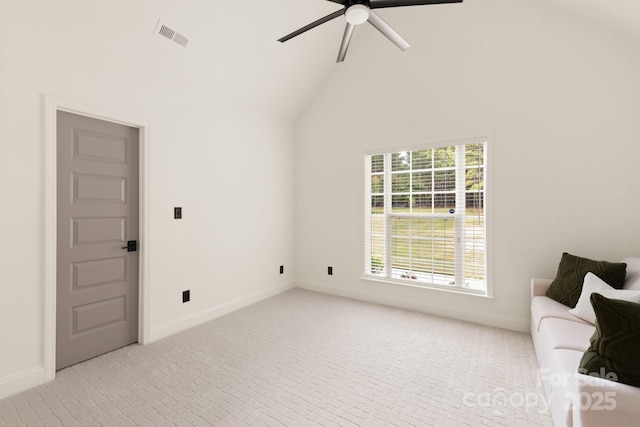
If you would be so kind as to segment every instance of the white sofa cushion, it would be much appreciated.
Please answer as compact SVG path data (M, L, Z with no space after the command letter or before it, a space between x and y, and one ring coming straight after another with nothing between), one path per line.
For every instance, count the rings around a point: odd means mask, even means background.
M568 321L566 319L552 318L543 318L540 327L540 335L545 338L538 342L542 345L541 358L541 368L548 368L548 358L554 349L566 349L579 351L584 353L590 345L590 339L595 331L595 326L582 321L580 322ZM578 365L575 366L576 372Z
M542 320L546 318L554 318L563 319L584 324L588 324L588 323L570 313L569 312L569 308L565 305L545 296L537 296L532 299L531 308L532 320L534 323L531 327L539 331Z

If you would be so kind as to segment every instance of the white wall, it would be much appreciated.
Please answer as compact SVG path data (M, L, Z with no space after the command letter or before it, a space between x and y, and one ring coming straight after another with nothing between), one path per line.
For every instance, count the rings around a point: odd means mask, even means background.
M160 2L1 1L0 22L0 236L0 399L43 381L44 209L45 203L43 123L43 93L149 121L150 127L149 151L150 231L150 253L151 337L156 339L224 312L293 286L294 269L293 262L293 124L268 112L245 107L213 91L211 83L193 78L201 72L192 62L192 55L204 56L197 45L186 50L151 33L160 12L152 7ZM173 206L183 206L183 220L172 220ZM181 291L191 289L191 303L182 304ZM223 81L220 86L242 85L243 81ZM278 266L286 265L285 275L279 275Z
M273 66L256 83L247 81L251 44L262 50L257 61L266 67L268 58L289 50L262 49L262 38L243 36L241 50L223 43L237 20L213 13L216 3L159 1L0 0L0 277L0 398L43 381L44 196L43 93L147 120L150 124L151 330L156 338L223 311L292 285L294 275L303 286L515 328L526 328L529 277L553 275L561 251L614 260L637 253L639 230L634 224L640 214L634 171L639 157L640 67L636 44L587 26L523 0L468 1L462 4L379 12L414 45L403 55L372 29L359 28L347 58L299 123L296 136L290 123L260 108L274 99L290 103L281 111L294 112L311 91L306 78L320 78L307 70L268 84L281 70ZM492 132L495 301L361 282L362 234L362 155L366 149L487 130ZM197 36L186 50L150 34L158 17L164 18L191 37L224 27L215 49L198 42ZM182 305L179 294L187 285L192 291L192 303ZM282 87L306 94L297 100L285 99ZM173 206L184 207L184 220L171 220ZM249 99L262 86L267 86L267 96ZM216 20L192 12L205 7ZM286 58L287 66L304 68L295 58ZM334 266L335 276L326 277L326 265ZM287 266L284 277L277 274L279 264ZM189 31L197 21L202 16L199 31ZM307 51L302 41L291 50ZM219 57L219 50L235 56Z
M296 261L298 286L520 330L528 329L530 277L554 277L562 251L596 259L617 260L627 256L640 256L640 204L637 174L640 155L640 60L638 43L579 21L533 2L520 0L485 0L445 6L379 11L382 16L413 44L404 54L370 27L358 27L346 59L296 126ZM481 135L490 132L490 174L494 300L370 282L361 280L363 249L363 153L369 149L407 145L465 135ZM333 277L326 274L327 265L335 267Z

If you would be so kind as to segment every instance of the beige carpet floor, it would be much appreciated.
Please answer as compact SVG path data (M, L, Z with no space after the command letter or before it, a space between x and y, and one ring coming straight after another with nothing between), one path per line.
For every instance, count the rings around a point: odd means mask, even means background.
M0 401L0 426L262 426L551 426L538 376L530 335L295 289L147 346L133 345L60 371L55 381Z

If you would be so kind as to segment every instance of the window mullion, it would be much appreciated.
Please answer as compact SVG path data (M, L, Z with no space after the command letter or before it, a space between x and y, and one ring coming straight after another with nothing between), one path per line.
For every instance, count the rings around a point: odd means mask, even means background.
M365 207L364 205L365 212L365 236L366 242L365 246L364 269L365 275L371 273L372 253L373 249L372 244L373 237L372 226L372 169L371 164L372 160L372 156L365 156Z
M384 277L392 278L392 228L391 223L392 201L392 176L391 172L392 166L391 157L392 157L391 153L386 153L384 156L384 231L385 235L384 242Z
M466 200L466 174L465 167L466 163L465 158L465 145L457 145L455 150L456 196L456 209L454 217L454 233L455 245L454 249L455 259L455 287L464 287L465 281L465 244Z

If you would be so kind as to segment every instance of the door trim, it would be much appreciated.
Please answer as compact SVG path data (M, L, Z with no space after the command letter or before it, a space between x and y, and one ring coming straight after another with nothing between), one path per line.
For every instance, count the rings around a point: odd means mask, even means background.
M57 111L63 111L137 128L139 129L139 271L138 284L139 296L138 319L138 342L144 345L150 343L150 294L149 289L150 241L148 229L150 223L149 218L149 123L143 119L64 99L49 95L44 95L44 203L45 213L44 236L44 257L45 265L44 278L43 327L43 362L45 381L55 380L56 330L56 273L57 251L57 191L56 187L57 175L57 159L56 155L57 137Z

